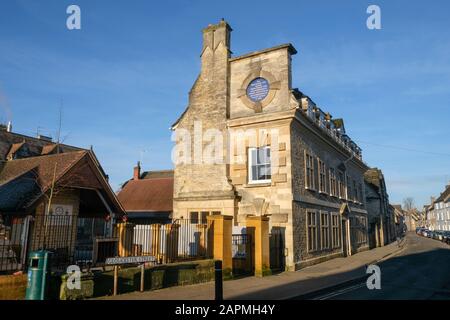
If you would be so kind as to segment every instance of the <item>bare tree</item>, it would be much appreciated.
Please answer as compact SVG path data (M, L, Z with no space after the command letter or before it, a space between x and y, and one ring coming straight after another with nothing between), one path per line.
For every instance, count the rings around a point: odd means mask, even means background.
M415 205L414 198L410 197L408 197L403 200L403 202L404 210L408 212L409 212L414 209L415 209Z

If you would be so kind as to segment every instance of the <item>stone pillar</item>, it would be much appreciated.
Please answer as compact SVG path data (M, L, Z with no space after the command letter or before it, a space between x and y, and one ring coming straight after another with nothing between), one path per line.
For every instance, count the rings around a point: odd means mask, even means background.
M120 223L116 225L116 234L118 238L118 253L119 257L127 257L132 255L133 253L133 246L134 228L135 224L124 222L126 223Z
M231 246L232 242L232 223L233 217L225 215L207 215L208 225L208 249L212 254L213 260L222 260L223 276L228 277L232 275L232 250Z
M166 237L166 243L165 262L168 263L175 262L178 255L179 230L180 226L179 224L167 224L165 225L164 225Z
M199 241L198 246L198 255L201 256L206 256L207 252L207 224L199 224L198 223L197 228L199 234L198 241Z
M270 264L269 231L269 217L265 216L249 216L246 220L246 224L247 234L251 234L252 241L254 244L254 248L252 253L254 256L254 263L255 275L260 277L264 276L271 275Z

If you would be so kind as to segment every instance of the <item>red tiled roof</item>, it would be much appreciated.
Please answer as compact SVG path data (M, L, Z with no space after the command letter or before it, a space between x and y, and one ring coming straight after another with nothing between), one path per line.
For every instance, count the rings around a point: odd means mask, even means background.
M169 212L173 211L173 191L174 179L170 177L168 178L158 178L148 179L132 180L128 181L118 195L119 200L126 211L136 211Z

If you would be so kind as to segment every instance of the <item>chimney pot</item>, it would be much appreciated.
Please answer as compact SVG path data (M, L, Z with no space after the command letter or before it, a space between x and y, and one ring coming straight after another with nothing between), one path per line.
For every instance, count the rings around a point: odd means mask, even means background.
M138 165L134 167L133 180L139 180L140 178L140 169L141 169L140 165L140 161L138 161L137 164Z

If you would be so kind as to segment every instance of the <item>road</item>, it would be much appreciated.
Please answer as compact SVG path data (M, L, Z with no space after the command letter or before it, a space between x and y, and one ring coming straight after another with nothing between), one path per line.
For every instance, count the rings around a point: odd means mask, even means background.
M319 300L381 300L398 299L402 300L406 299L435 300L450 300L450 246L439 241L421 237L413 233L407 233L407 243L405 249L399 254L379 264L381 275L381 288L369 290L365 280L328 292L321 292L320 295L310 297L310 299Z

